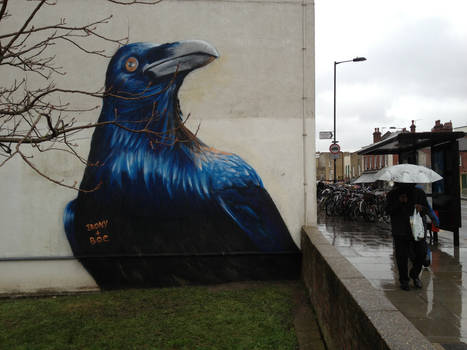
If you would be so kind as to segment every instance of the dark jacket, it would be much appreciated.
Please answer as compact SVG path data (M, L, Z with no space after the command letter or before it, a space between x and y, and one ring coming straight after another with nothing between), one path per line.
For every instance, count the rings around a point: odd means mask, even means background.
M423 216L428 213L428 203L424 191L411 185L398 185L387 194L387 203L386 210L391 218L391 227L393 236L411 238L412 236L410 225L409 217L413 215L415 204L420 204L422 207L421 215ZM408 199L407 203L402 203L399 199L401 194L406 194Z

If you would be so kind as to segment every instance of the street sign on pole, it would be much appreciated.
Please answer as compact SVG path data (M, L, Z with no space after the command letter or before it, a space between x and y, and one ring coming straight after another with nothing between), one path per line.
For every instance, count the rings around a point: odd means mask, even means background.
M329 148L329 151L333 154L338 154L340 151L340 146L336 143L332 143Z
M319 134L319 139L330 139L334 136L333 135L332 131L320 131Z

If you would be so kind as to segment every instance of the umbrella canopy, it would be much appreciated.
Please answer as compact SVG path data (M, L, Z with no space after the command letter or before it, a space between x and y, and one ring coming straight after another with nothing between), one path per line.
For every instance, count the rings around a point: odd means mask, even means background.
M402 183L430 183L435 182L442 179L442 177L434 171L426 167L417 165L409 164L400 164L381 169L375 176L376 180L392 181Z
M372 183L376 181L374 177L375 177L376 173L364 173L358 178L352 181L352 183L356 184L359 183Z

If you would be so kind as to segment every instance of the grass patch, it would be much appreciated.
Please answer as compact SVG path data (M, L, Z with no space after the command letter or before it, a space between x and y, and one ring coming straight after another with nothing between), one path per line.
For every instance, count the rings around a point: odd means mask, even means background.
M0 300L0 349L61 349L209 349L296 349L298 345L293 326L294 291L298 283L260 283L220 287L189 287L112 291L89 295L80 295L43 298L9 299Z

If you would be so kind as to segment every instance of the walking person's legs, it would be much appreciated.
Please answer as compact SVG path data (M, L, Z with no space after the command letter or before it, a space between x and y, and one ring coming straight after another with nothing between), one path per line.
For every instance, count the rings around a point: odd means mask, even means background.
M419 278L420 272L421 272L426 253L426 242L423 240L415 242L415 241L410 242L410 243L415 254L414 255L413 265L411 269L409 275L413 280L415 288L422 288L422 284Z
M409 280L408 269L409 247L409 241L405 239L402 239L398 237L394 237L394 244L396 261L398 269L399 274L399 278L401 289L405 290L409 290Z

